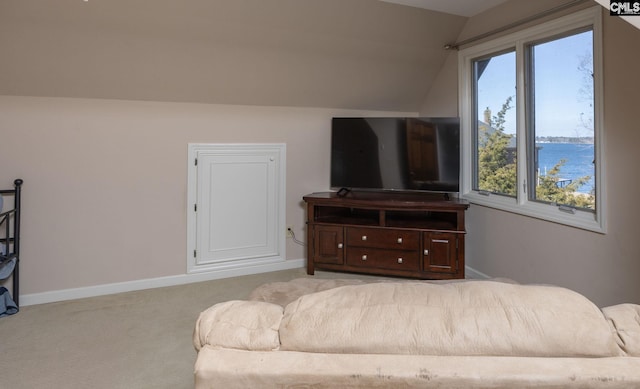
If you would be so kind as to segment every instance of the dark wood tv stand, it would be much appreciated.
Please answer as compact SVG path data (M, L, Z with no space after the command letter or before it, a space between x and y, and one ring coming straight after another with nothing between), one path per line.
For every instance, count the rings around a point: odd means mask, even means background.
M307 273L313 275L316 269L426 279L452 279L465 277L464 241L466 232L464 218L468 202L458 199L447 199L441 194L361 192L352 192L340 197L335 191L308 194L302 198L307 203Z

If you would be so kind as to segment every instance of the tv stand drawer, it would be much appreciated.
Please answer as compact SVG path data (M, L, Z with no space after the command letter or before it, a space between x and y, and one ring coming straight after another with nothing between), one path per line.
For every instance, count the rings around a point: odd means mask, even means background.
M386 229L374 228L347 227L346 239L348 247L361 247L406 250L418 250L420 246L420 235L419 231L385 228Z
M364 248L357 247L347 249L347 265L351 266L372 268L402 270L408 270L417 271L420 267L420 254L416 251L391 250Z

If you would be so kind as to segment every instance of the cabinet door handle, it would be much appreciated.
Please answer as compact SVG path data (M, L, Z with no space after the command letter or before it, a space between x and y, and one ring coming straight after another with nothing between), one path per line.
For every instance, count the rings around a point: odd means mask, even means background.
M398 258L397 261L398 264L402 264L403 262L403 258Z
M362 255L362 257L361 257L363 261L366 261L367 259L367 255L365 254L366 255Z
M448 245L449 241L450 240L442 239L433 239L432 242L439 243L447 243Z
M367 240L367 236L365 235L364 234L361 238L362 241L366 241Z
M424 250L424 255L429 255L429 250L427 249Z
M397 238L397 242L398 244L402 244L403 243L403 239L404 238L401 237Z
M343 247L343 243L338 243L338 249L342 249Z

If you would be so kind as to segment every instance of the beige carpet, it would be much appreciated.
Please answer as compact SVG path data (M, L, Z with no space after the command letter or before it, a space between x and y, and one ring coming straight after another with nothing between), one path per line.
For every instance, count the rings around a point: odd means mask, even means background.
M193 369L196 353L192 345L193 328L199 313L215 303L235 299L247 299L252 290L265 283L289 280L307 276L302 268L240 277L63 302L24 307L18 314L0 319L0 388L20 389L25 388L108 388L112 389L165 388L179 389L193 387ZM373 279L370 277L317 271L314 278L348 278Z

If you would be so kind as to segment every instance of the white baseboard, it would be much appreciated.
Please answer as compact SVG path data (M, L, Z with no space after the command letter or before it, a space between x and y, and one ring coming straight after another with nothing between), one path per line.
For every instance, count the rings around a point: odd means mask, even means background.
M20 300L21 306L25 306L78 299L154 288L172 286L226 278L284 270L304 267L306 263L305 259L298 259L238 269L230 269L198 273L186 274L116 283L38 293L21 295ZM465 266L466 278L475 279L487 279L491 277L468 266Z
M465 266L465 278L470 279L488 279L493 277L478 271L468 266Z
M226 278L284 270L304 267L307 262L303 259L299 259L242 268L221 270L190 274L186 274L116 283L38 293L22 295L20 297L20 305L25 306L92 297L139 290L179 285Z

